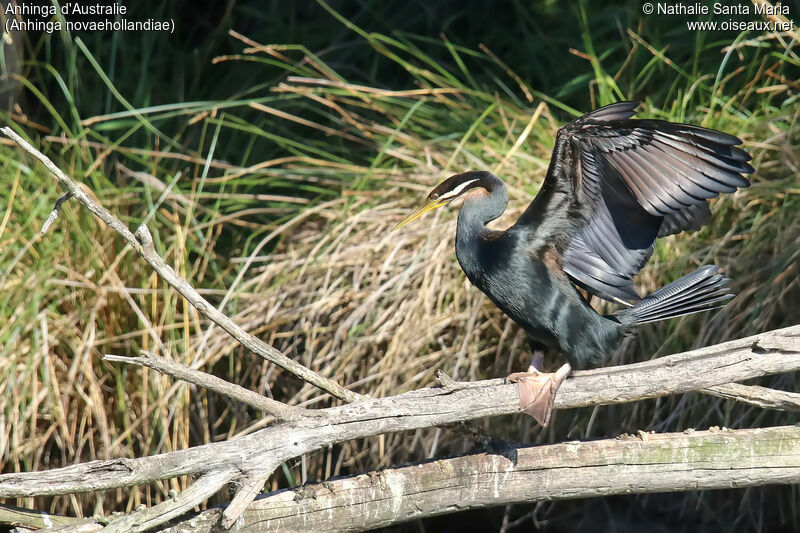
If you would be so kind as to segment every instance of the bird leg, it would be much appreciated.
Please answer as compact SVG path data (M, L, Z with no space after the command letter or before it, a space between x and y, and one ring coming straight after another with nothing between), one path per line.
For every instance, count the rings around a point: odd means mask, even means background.
M544 427L548 426L552 412L555 396L561 384L571 371L571 366L567 362L554 373L547 373L542 371L543 353L537 350L533 355L530 367L527 372L512 373L507 379L511 382L520 384L520 409L531 416Z
M544 354L543 350L534 350L531 361L527 373L531 374L542 373L544 370L543 364Z

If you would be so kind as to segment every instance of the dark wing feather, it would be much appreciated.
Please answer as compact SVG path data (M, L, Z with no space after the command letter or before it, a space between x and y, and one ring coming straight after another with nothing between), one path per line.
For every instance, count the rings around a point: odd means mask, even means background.
M657 236L658 238L680 233L684 231L694 231L711 222L711 212L707 203L702 203L668 215L664 218Z
M584 171L595 172L601 179L585 179L586 195L592 199L592 212L577 235L573 236L563 254L564 269L574 282L593 294L615 301L631 302L639 299L633 285L633 278L650 258L663 218L651 215L638 204L634 196L621 180L618 173L601 160L593 160L594 166L584 166Z
M564 250L563 259L564 269L574 282L597 296L614 301L638 301L632 279L652 255L655 238L691 229L697 229L709 220L710 214L706 200L750 184L741 174L752 172L747 152L733 146L742 143L737 137L699 127L656 120L630 120L637 103L624 102L604 107L569 124L558 132L555 168L567 166L578 207L572 210L580 212L585 221ZM546 182L542 188L557 186Z
M663 216L703 202L723 192L733 192L739 187L745 187L750 184L741 174L754 171L747 161L750 156L733 145L742 143L735 137L699 127L653 120L632 120L599 122L588 116L576 122L569 133L594 152L594 159L602 158L614 168L633 193L640 205L652 215Z

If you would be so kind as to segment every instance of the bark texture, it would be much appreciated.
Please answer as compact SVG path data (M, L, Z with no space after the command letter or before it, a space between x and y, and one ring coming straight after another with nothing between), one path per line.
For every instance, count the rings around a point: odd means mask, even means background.
M199 474L231 469L255 477L267 475L283 462L339 442L386 433L444 425L480 418L519 412L519 386L498 379L467 383L446 381L444 387L423 389L385 398L363 400L341 406L315 411L316 416L280 423L241 438L148 457L96 461L40 472L0 474L0 498L85 492L129 486L182 475ZM702 389L729 382L800 369L800 325L632 365L576 372L565 381L558 393L555 405L558 409L626 402Z
M246 509L236 525L249 531L293 532L312 531L359 531L447 513L515 503L621 494L730 488L780 483L800 483L800 425L765 429L692 431L670 434L646 434L594 441L512 448L496 454L482 453L394 468L273 493L256 500ZM176 533L209 532L222 512L218 508L189 518L167 530Z

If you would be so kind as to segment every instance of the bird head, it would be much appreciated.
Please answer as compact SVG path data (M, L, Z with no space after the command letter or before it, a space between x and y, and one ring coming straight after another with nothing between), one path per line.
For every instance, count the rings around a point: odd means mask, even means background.
M491 174L484 171L470 171L465 173L454 175L448 178L442 182L431 191L424 203L415 210L394 227L392 231L400 228L410 223L425 214L446 205L459 198L463 198L467 192L476 188L487 188L487 182Z

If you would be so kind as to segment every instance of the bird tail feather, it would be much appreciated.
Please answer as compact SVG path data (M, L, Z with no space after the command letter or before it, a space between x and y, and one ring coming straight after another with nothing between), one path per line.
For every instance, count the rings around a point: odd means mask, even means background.
M621 310L614 315L622 322L629 324L640 324L668 319L721 307L728 300L735 297L728 286L730 279L718 273L718 267L714 265L707 265L669 284L644 298L632 307Z

